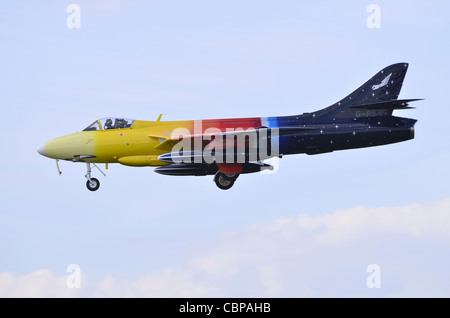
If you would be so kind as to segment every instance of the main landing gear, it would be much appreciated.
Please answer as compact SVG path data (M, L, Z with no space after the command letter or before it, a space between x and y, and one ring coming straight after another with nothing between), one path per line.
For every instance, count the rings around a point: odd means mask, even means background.
M232 174L220 172L217 172L214 177L214 181L219 188L223 190L227 190L231 188L234 184L236 180L239 176L239 173L234 173Z
M86 185L86 186L90 191L94 191L98 190L100 186L100 182L98 179L94 178L91 177L91 168L90 163L86 163L87 165L87 173L85 176L87 180ZM98 166L93 163L94 166L105 176L106 176L100 168L98 168Z

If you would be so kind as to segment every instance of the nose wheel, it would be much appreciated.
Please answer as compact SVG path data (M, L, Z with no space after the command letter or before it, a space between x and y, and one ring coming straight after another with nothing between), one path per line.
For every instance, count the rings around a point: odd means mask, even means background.
M88 189L88 190L92 191L96 191L100 187L100 183L98 179L94 178L89 178L91 179L87 180L86 185Z
M87 165L87 173L85 176L87 180L86 185L87 189L91 191L95 191L99 189L100 185L100 181L98 179L94 178L91 177L91 168L90 163L86 163ZM95 164L94 162L94 166L104 175L105 175Z

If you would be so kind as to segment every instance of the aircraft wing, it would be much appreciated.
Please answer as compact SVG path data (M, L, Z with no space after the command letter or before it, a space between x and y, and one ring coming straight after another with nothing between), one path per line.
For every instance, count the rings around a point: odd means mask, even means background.
M164 140L160 145L156 146L156 149L166 149L169 151L163 154L158 157L159 160L169 163L190 162L205 162L209 163L216 162L225 162L223 158L229 155L229 150L232 149L232 156L243 158L247 161L255 162L261 160L267 159L262 154L273 156L271 143L270 139L278 138L280 135L297 133L315 129L307 127L283 127L275 129L269 129L265 128L242 130L237 130L229 132L221 132L183 135ZM174 146L182 140L188 140L186 145L195 146L198 148L187 147L179 151L174 151Z
M317 128L305 127L281 127L273 129L263 127L257 129L237 130L226 132L209 132L198 134L171 135L171 136L160 134L161 135L155 134L149 135L149 137L158 139L161 143L154 148L164 150L171 150L179 141L189 139L195 144L195 140L200 140L200 144L202 144L202 149L207 146L210 148L223 149L231 146L230 142L234 143L236 136L238 141L245 142L246 137L258 139L259 138L263 139L277 137L286 134L290 134L312 130ZM245 148L254 148L249 143L244 144L238 144L238 147Z

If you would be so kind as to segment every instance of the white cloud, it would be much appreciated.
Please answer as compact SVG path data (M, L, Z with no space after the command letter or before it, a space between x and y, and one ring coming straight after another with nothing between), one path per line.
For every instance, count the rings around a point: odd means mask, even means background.
M51 270L45 269L37 270L29 274L17 276L9 272L4 272L0 273L0 297L31 297L35 298L44 297L76 297L80 289L67 287L66 280L67 282L67 276L57 277L53 274Z
M136 278L120 278L108 277L83 292L81 296L122 297L429 297L446 297L450 296L449 273L450 260L447 256L450 245L450 198L436 203L407 205L403 207L385 207L375 208L357 207L319 216L300 215L294 218L281 218L272 222L255 224L245 229L223 234L213 243L202 243L197 248L197 252L180 263ZM72 290L67 290L64 277L55 277L49 270L44 270L17 277L10 273L0 273L0 296L57 296L75 295ZM381 289L371 289L366 286L368 274L366 270L369 264L378 264L381 270Z
M204 250L180 267L164 274L151 274L133 285L137 292L145 289L146 283L157 279L165 295L171 295L170 289L171 279L189 279L190 285L202 288L198 296L300 297L319 296L323 297L334 296L352 297L361 296L450 296L450 289L445 282L448 278L447 269L450 263L444 252L450 247L449 239L450 233L450 199L432 204L414 204L409 206L372 208L358 207L320 216L301 215L295 218L282 218L273 222L256 224L244 230L224 235L218 244L198 247ZM383 281L382 287L376 290L367 288L367 266L373 263L380 265ZM180 294L180 289L171 294Z
M205 285L194 280L191 276L192 272L188 269L187 270L181 269L168 268L148 275L143 276L131 281L127 280L108 277L101 281L97 290L94 296L101 297L207 297L210 293L214 292L214 288Z
M346 240L354 239L364 235L369 232L372 235L377 235L381 232L385 234L402 234L416 236L425 236L434 233L444 236L450 236L450 218L448 213L450 205L450 200L445 200L436 204L424 204L426 205L415 204L403 207L388 207L376 208L356 207L351 209L338 211L332 214L320 217L300 216L295 220L296 226L303 230L313 231L322 228L319 234L314 235L316 241L325 244L339 244Z

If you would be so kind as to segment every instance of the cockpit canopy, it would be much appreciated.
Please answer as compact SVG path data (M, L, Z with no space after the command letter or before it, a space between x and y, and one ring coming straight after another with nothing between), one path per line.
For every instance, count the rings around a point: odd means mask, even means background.
M120 118L106 117L108 118L103 118L95 121L90 125L82 131L93 131L104 130L113 129L130 128L134 120L130 119Z

